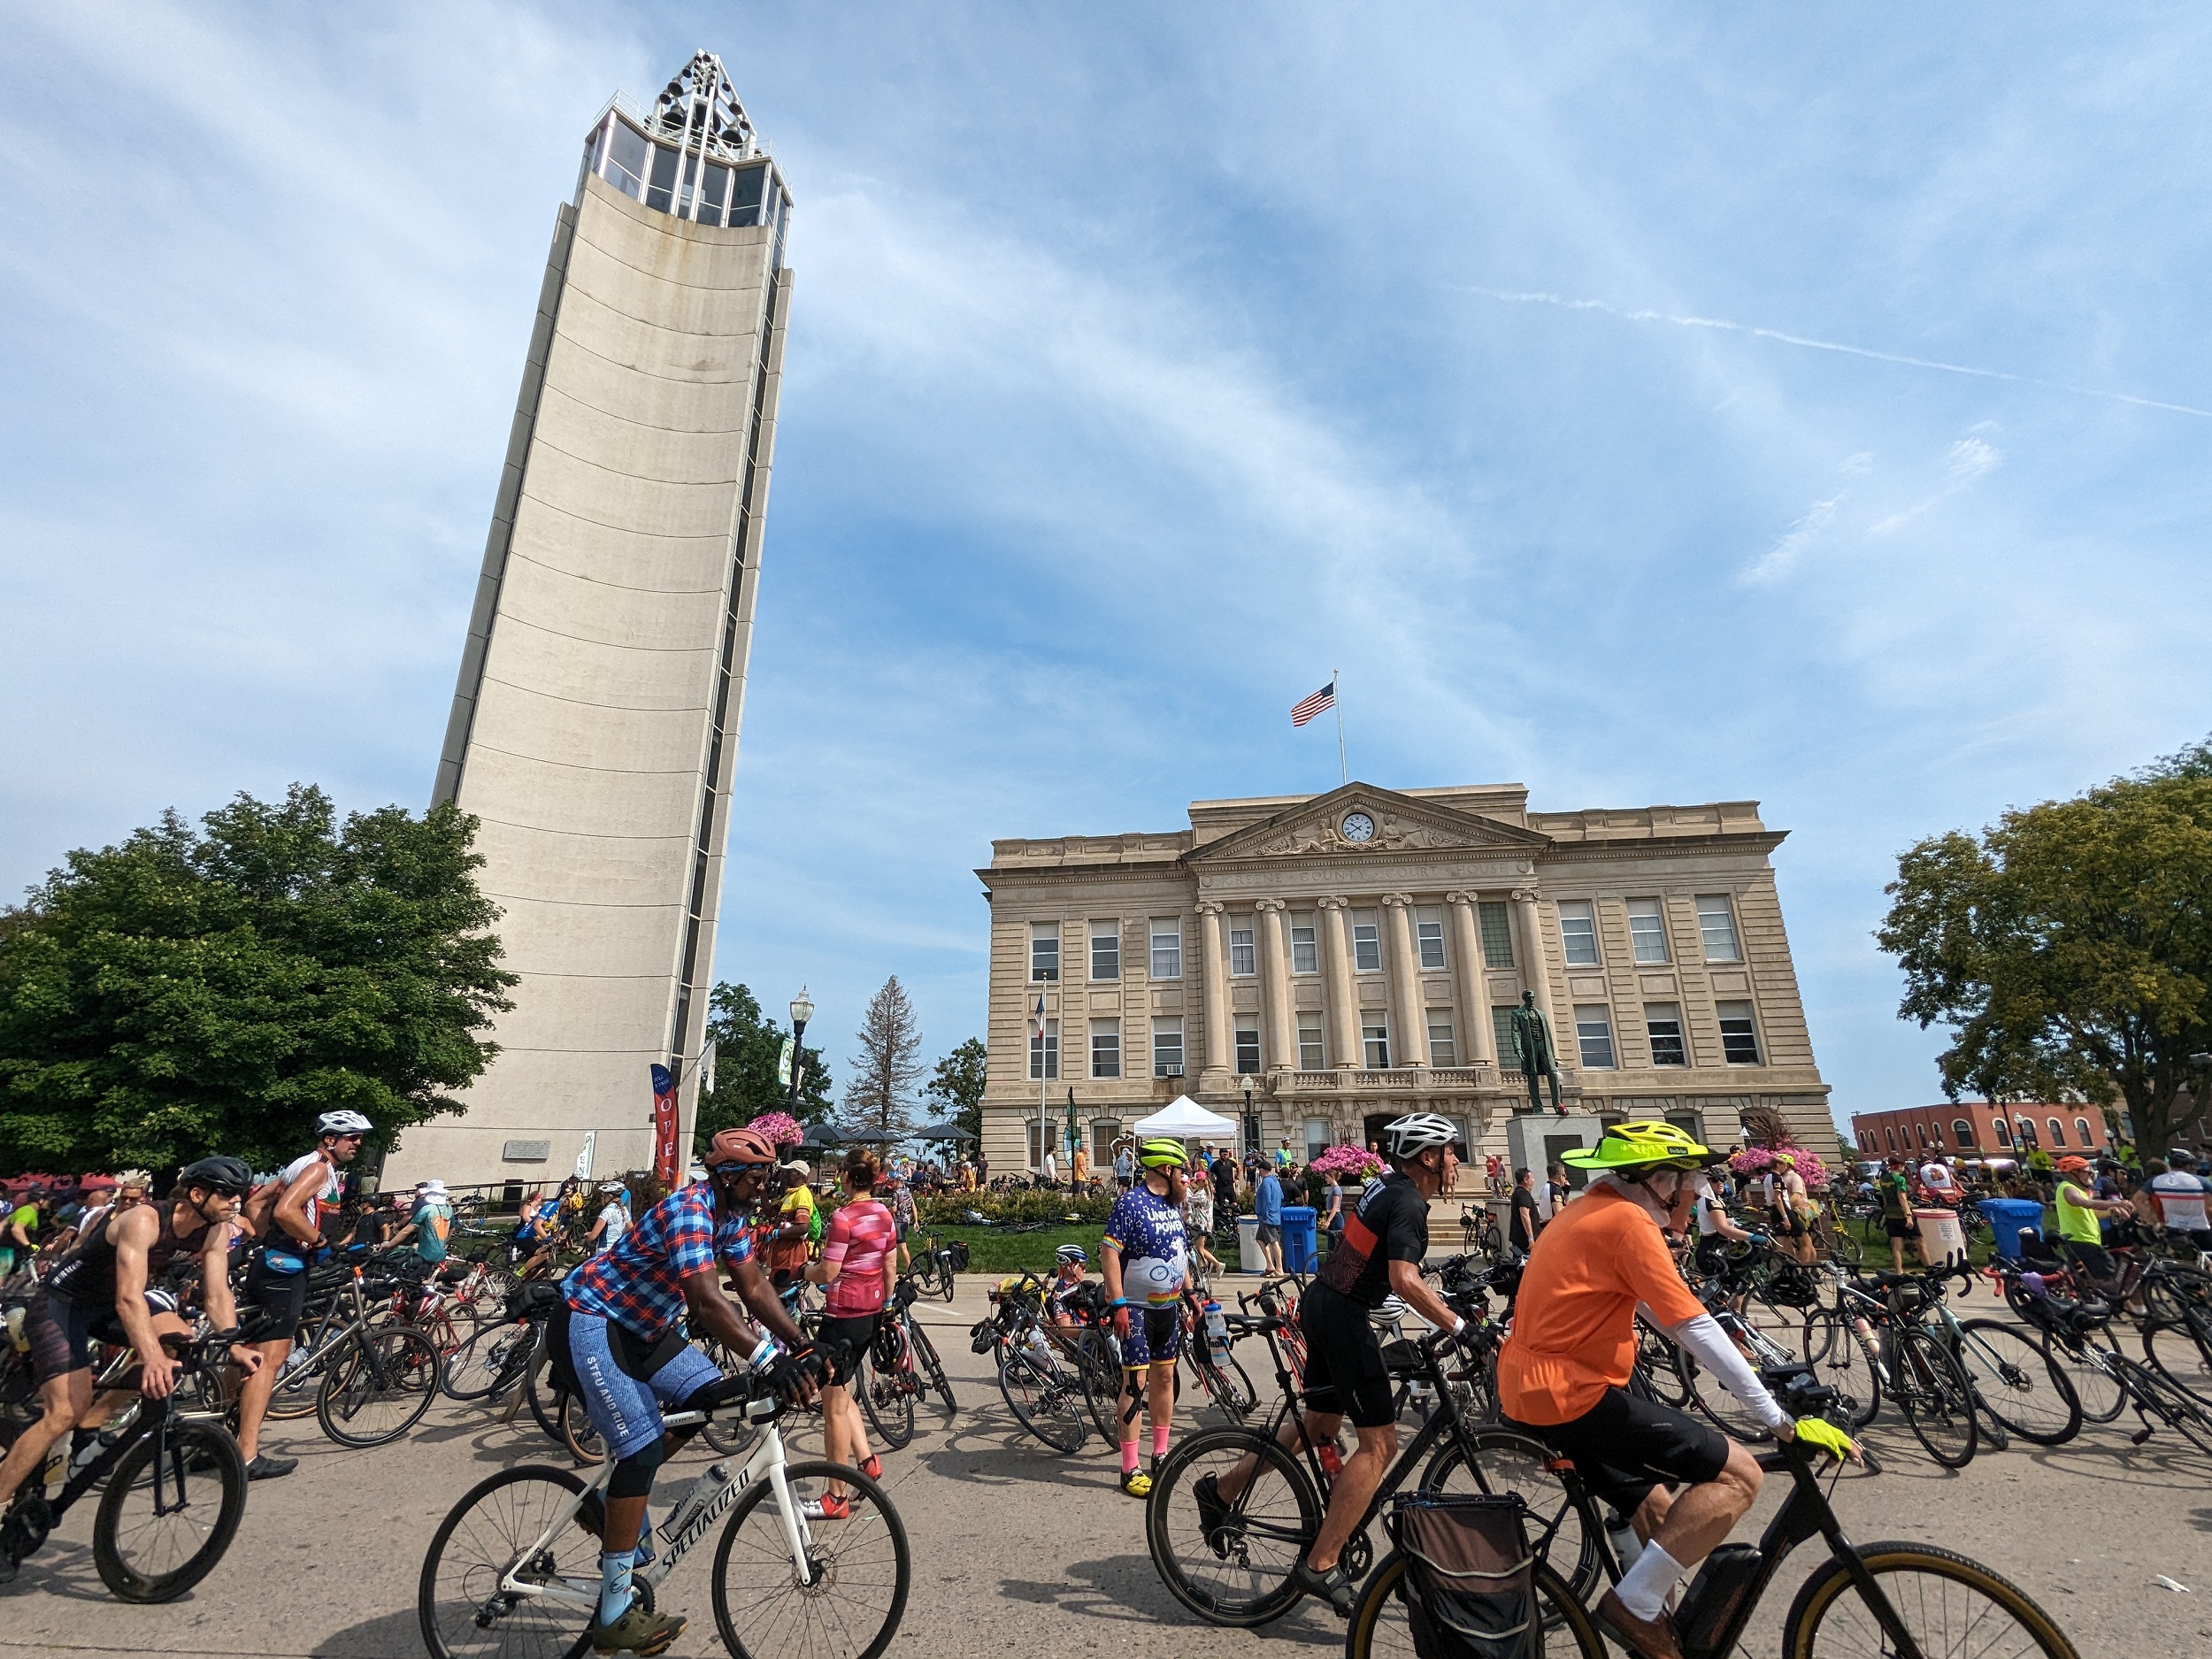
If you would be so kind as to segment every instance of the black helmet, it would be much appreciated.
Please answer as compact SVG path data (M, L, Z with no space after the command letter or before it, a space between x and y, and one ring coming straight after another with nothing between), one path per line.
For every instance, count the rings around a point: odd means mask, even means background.
M195 1162L180 1171L179 1184L187 1187L196 1187L211 1191L242 1196L251 1191L254 1184L251 1171L244 1161L230 1156L213 1156Z

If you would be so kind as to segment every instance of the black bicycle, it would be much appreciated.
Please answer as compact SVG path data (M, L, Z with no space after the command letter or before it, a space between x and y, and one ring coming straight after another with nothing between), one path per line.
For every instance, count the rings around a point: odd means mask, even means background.
M59 1494L50 1501L37 1479L24 1483L0 1524L0 1578L12 1578L19 1563L41 1548L63 1515L104 1479L93 1528L93 1555L100 1578L111 1593L128 1602L157 1603L174 1600L201 1581L219 1562L234 1537L244 1510L248 1483L244 1460L224 1423L220 1404L197 1410L196 1403L221 1398L219 1378L237 1331L196 1341L165 1336L163 1344L181 1361L175 1387L165 1401L134 1400L103 1434L111 1443L72 1471ZM137 1359L127 1348L96 1385L101 1392L134 1387Z

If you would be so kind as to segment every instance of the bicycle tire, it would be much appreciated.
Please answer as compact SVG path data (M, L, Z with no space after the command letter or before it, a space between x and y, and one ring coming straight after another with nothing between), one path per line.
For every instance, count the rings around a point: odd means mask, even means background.
M933 1344L918 1321L910 1317L907 1325L909 1340L917 1359L940 1398L949 1417L957 1415L957 1406L953 1389Z
M313 1416L316 1398L323 1381L327 1350L334 1350L335 1342L341 1339L343 1326L326 1326L319 1332L320 1340L304 1346L304 1356L290 1373L280 1372L270 1395L264 1414L268 1420L297 1421ZM303 1352L303 1344L296 1335L290 1353Z
M1304 1467L1269 1435L1248 1426L1223 1426L1198 1432L1174 1444L1155 1478L1146 1505L1146 1546L1164 1584L1180 1604L1208 1624L1251 1629L1287 1614L1303 1594L1291 1573L1320 1527L1323 1502ZM1209 1473L1217 1476L1248 1455L1260 1460L1250 1482L1211 1540L1200 1522L1191 1488ZM1263 1519L1253 1521L1253 1496L1264 1491ZM1255 1567L1252 1546L1256 1537L1270 1553ZM1228 1568L1232 1552L1238 1559L1227 1576L1216 1571L1216 1564Z
M712 1602L718 1632L734 1659L779 1659L795 1649L815 1659L879 1659L897 1633L910 1586L912 1563L903 1524L884 1487L856 1470L817 1459L786 1464L784 1479L795 1502L833 1479L846 1488L852 1512L846 1521L803 1524L811 1528L808 1555L820 1574L810 1586L797 1585L779 1514L771 1507L758 1545L744 1535L747 1524L773 1495L774 1483L767 1479L757 1482L740 1498L725 1527L713 1560ZM798 1598L792 1620L772 1619L767 1640L749 1646L738 1628L738 1609L733 1609L730 1579L742 1539L747 1558L763 1563L763 1578L772 1588L780 1586ZM841 1607L826 1617L822 1603L842 1590L875 1582L881 1569L868 1566L887 1548L892 1586L880 1622L869 1640L858 1647L828 1647L811 1638L842 1632L848 1621Z
M2144 1355L2150 1366L2174 1386L2202 1403L2212 1407L2212 1316L2192 1310L2185 1320L2174 1323L2153 1319L2142 1328Z
M1087 1407L1103 1443L1110 1450L1118 1444L1121 1371L1111 1349L1100 1332L1086 1330L1077 1345L1072 1359L1084 1389Z
M504 1321L480 1325L454 1354L445 1356L442 1381L446 1396L457 1402L471 1402L489 1398L499 1387L508 1368L509 1350L502 1346L502 1339L526 1340L527 1332L519 1323Z
M1986 1413L2013 1434L2039 1446L2054 1447L2069 1442L2078 1434L2082 1423L2081 1405L2066 1377L2052 1356L2047 1340L2032 1330L1994 1319L1978 1318L1961 1321L1961 1331L1970 1335L1957 1351Z
M2116 1421L2126 1407L2131 1395L2108 1361L2093 1359L2089 1351L2094 1345L2084 1341L2071 1341L2054 1333L2049 1338L2050 1348L2080 1404L2085 1424L2103 1425Z
M553 1373L549 1352L541 1344L524 1381L526 1400L532 1417L542 1432L557 1442L564 1440L560 1421L559 1402L564 1393Z
M904 1377L884 1375L876 1364L872 1350L858 1356L848 1384L858 1396L866 1422L889 1449L902 1449L911 1442L915 1428L914 1393L910 1360Z
M1344 1648L1345 1659L1412 1659L1417 1652L1400 1588L1406 1569L1404 1558L1394 1550L1386 1555L1368 1580L1350 1617ZM1605 1642L1578 1597L1551 1569L1540 1561L1534 1570L1535 1615L1540 1624L1540 1659L1556 1659L1570 1651L1586 1659L1607 1659Z
M432 1659L534 1659L538 1654L576 1659L587 1650L591 1611L528 1598L504 1609L488 1628L476 1621L493 1599L493 1589L561 1509L587 1486L573 1472L544 1465L525 1465L495 1473L465 1494L441 1523L427 1549L418 1587L418 1625ZM597 1506L589 1496L565 1530L531 1562L531 1576L541 1582L558 1578L580 1590L598 1585L600 1543ZM543 1637L536 1645L525 1645L533 1632ZM535 1488L502 1495L509 1487Z
M1636 1326L1637 1344L1636 1366L1642 1371L1653 1398L1674 1409L1686 1409L1692 1404L1691 1394L1674 1360L1675 1346L1661 1334L1638 1320Z
M2212 1411L2200 1404L2193 1397L2147 1367L2142 1367L2139 1377L2130 1377L2138 1410L2146 1424L2145 1438L2155 1432L2151 1420L2156 1418L2158 1426L2172 1429L2205 1455L2212 1456Z
M157 1478L165 1502L182 1485L184 1509L133 1524L125 1514L137 1498L155 1496L156 1434L145 1432L112 1467L95 1518L93 1539L94 1563L104 1585L121 1601L144 1604L166 1602L187 1593L219 1563L236 1534L246 1506L248 1481L243 1457L229 1433L212 1423L187 1423L170 1425L161 1435L167 1455ZM155 1557L166 1557L174 1552L154 1548L153 1529L165 1540L180 1535L194 1542L183 1557L158 1571L146 1571ZM216 1487L211 1517L205 1498L195 1505L195 1488L204 1494L211 1473ZM201 1518L196 1534L189 1517L196 1507Z
M1979 1416L1971 1383L1948 1348L1924 1327L1912 1326L1891 1332L1892 1399L1915 1436L1935 1462L1944 1468L1961 1469L1971 1461L1979 1444Z
M1878 1413L1882 1396L1880 1374L1862 1346L1847 1316L1836 1310L1816 1310L1806 1317L1801 1348L1820 1382L1836 1389L1854 1430L1864 1429Z
M1772 1440L1771 1431L1747 1407L1724 1388L1717 1379L1704 1372L1686 1350L1677 1348L1673 1354L1673 1371L1689 1394L1691 1406L1730 1438L1755 1446Z
M1532 1526L1543 1534L1538 1551L1579 1601L1586 1603L1600 1591L1602 1565L1595 1532L1586 1525L1586 1516L1571 1502L1554 1465L1558 1455L1532 1435L1501 1425L1468 1432L1477 1462L1469 1466L1455 1439L1448 1439L1430 1461L1420 1479L1420 1490L1498 1494L1515 1492L1529 1504Z
M557 1437L580 1467L594 1466L604 1459L604 1443L596 1428L591 1425L587 1407L580 1398L563 1388L556 1388Z
M337 1444L357 1448L388 1444L407 1433L427 1412L439 1393L440 1357L428 1338L414 1327L393 1326L355 1337L351 1351L337 1356L317 1397L316 1417L325 1435Z
M1021 1425L1052 1450L1065 1455L1079 1450L1088 1433L1082 1409L1073 1405L1070 1389L1080 1393L1080 1380L1059 1376L1057 1367L1049 1367L1026 1351L1015 1350L1005 1353L998 1370L999 1388L1009 1407Z
M1883 1541L1856 1548L1859 1562L1878 1578L1909 1574L1947 1581L2000 1609L2031 1638L2046 1659L2079 1659L2074 1647L2047 1614L2019 1588L1980 1563L1940 1548L1901 1541ZM1855 1591L1847 1563L1832 1558L1824 1571L1816 1570L1801 1588L1785 1617L1783 1650L1786 1659L1816 1659L1821 1653L1890 1651L1893 1645ZM1932 1596L1924 1585L1909 1595L1886 1583L1885 1595L1909 1629L1932 1617L1937 1629L1917 1633L1925 1659L1963 1659L1963 1655L1999 1651L1985 1614L1973 1617L1970 1609L1955 1610L1954 1599L1939 1589ZM1937 1639L1939 1632L1972 1645L1966 1649ZM1824 1636L1824 1625L1847 1626Z

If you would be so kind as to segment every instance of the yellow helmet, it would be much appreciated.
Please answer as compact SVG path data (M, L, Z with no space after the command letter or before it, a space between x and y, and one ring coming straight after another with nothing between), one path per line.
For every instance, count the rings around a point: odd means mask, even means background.
M1663 1165L1689 1169L1700 1167L1712 1154L1678 1127L1664 1122L1642 1120L1615 1125L1607 1129L1597 1148L1563 1152L1561 1162L1577 1168L1601 1170Z

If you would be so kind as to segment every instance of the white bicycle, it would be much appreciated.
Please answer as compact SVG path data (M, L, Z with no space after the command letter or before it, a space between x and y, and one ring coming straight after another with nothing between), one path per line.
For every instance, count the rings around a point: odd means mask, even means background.
M718 1423L741 1431L760 1426L760 1443L738 1473L718 1460L688 1485L656 1531L657 1559L635 1571L634 1585L649 1611L657 1588L726 1510L730 1515L713 1559L712 1606L720 1638L737 1659L876 1659L890 1644L902 1619L911 1576L908 1541L899 1515L881 1486L856 1470L818 1460L788 1462L776 1418L782 1409L771 1395L755 1394L663 1418L671 1431ZM439 1526L429 1546L418 1590L420 1629L433 1659L512 1659L583 1654L600 1593L599 1554L605 1490L615 1465L610 1455L588 1482L571 1471L533 1464L495 1473L465 1495ZM818 1501L833 1479L847 1489L849 1518L821 1520ZM750 1379L731 1379L728 1387L746 1388Z

